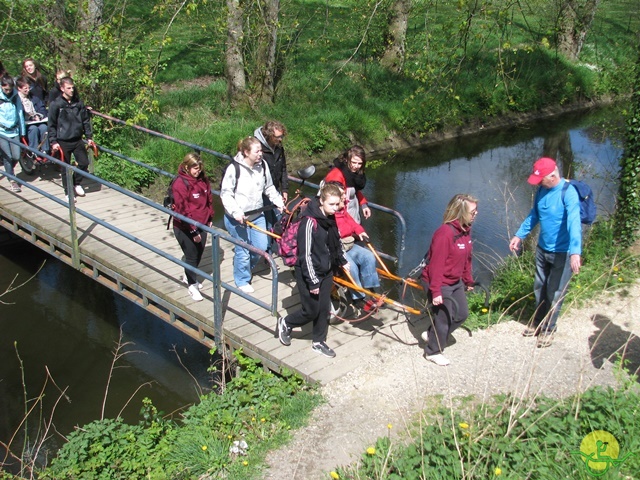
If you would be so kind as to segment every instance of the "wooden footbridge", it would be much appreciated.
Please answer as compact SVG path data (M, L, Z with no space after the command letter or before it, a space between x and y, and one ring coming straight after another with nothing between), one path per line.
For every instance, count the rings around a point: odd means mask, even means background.
M274 372L286 368L297 372L310 381L326 383L350 372L380 349L388 348L400 339L392 327L404 323L405 315L385 308L366 321L356 324L337 322L330 327L328 342L338 354L333 360L314 353L311 348L311 324L301 331L294 331L292 345L284 348L274 336L277 316L298 308L299 300L292 272L278 260L259 250L264 257L254 274L254 294L248 295L238 290L233 283L233 246L239 242L215 227L210 230L205 257L198 273L204 285L202 302L193 302L182 282L183 269L182 254L171 229L166 230L167 212L157 203L89 174L75 170L84 177L83 185L87 195L67 204L60 179L70 169L51 158L52 163L38 169L35 175L28 175L17 166L15 179L22 187L22 193L12 192L7 178L0 180L0 225L85 274L89 278L111 289L209 347L232 349L242 348L244 353L260 361ZM403 328L402 341L418 342ZM118 152L100 148L124 159ZM63 166L61 173L54 163Z

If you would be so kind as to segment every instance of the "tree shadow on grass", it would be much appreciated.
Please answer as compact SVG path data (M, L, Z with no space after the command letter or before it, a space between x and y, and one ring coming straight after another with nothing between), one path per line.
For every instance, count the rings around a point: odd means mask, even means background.
M597 329L589 338L589 345L591 354L592 364L597 368L602 368L605 360L615 363L622 361L625 368L629 373L637 377L640 372L640 338L631 332L625 330L611 321L608 317L597 314L592 317L593 322Z

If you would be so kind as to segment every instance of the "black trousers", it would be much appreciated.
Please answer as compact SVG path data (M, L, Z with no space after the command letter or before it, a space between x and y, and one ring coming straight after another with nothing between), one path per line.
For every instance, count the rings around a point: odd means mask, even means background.
M189 265L197 268L202 258L206 244L207 236L207 232L201 232L201 242L194 242L190 235L182 230L174 227L174 234L184 254L185 262ZM195 273L189 270L185 269L185 273L189 286L197 283L197 277Z
M433 315L433 324L428 331L428 340L425 346L425 351L426 355L434 355L443 352L449 337L452 333L465 322L469 314L468 305L466 295L466 287L461 280L452 286L442 286L441 290L443 299L443 304L432 307Z
M89 161L87 151L82 139L72 141L58 140L58 143L62 150L64 157L64 162L71 165L71 155L73 154L79 169L86 172L88 171ZM77 175L74 171L73 176L73 186L80 185L83 176ZM62 182L63 188L67 193L67 182L66 171L62 171Z
M331 306L331 294L333 283L333 277L330 275L322 280L319 287L320 290L318 295L311 294L308 287L304 281L300 267L295 267L295 274L301 301L301 309L289 315L285 318L286 324L290 327L300 327L310 322L313 322L313 332L312 337L314 342L318 343L326 340L327 336Z

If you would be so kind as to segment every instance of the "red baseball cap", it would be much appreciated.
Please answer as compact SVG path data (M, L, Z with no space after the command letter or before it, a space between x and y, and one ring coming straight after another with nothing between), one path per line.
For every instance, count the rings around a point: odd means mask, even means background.
M546 176L552 173L556 168L556 163L553 159L546 157L542 157L535 162L533 166L533 172L528 179L528 183L535 185L539 185L542 179Z

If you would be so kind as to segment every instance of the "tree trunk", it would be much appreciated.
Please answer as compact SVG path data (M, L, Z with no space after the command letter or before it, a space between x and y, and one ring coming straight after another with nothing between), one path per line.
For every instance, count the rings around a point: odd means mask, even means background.
M558 17L558 50L566 56L572 61L576 61L579 56L587 34L595 16L600 0L563 0L560 6Z
M82 34L84 40L77 47L81 49L78 53L82 58L85 68L90 69L90 64L98 57L99 53L98 48L96 48L96 41L99 37L99 29L102 23L104 4L104 0L80 0L79 11L78 31Z
M411 4L411 0L395 0L391 8L391 16L388 28L388 37L387 46L380 61L381 65L386 68L397 73L401 72L404 64L405 54L405 44L408 21Z
M62 67L75 70L77 66L77 60L72 51L72 44L59 33L69 30L66 15L65 0L55 0L55 2L49 3L44 2L45 16L48 24L51 28L47 30L48 34L44 38L45 43L49 52L55 57L59 57L61 62Z
M228 11L227 20L227 36L225 56L225 74L228 86L228 99L232 105L246 101L246 79L244 65L244 60L242 50L242 44L244 35L243 28L243 11L240 5L240 0L227 0L227 7Z
M251 83L256 88L256 99L272 103L275 89L276 64L277 34L279 14L280 0L266 0L264 3L264 11L263 13L264 23L261 27L258 39L256 58L256 65Z

